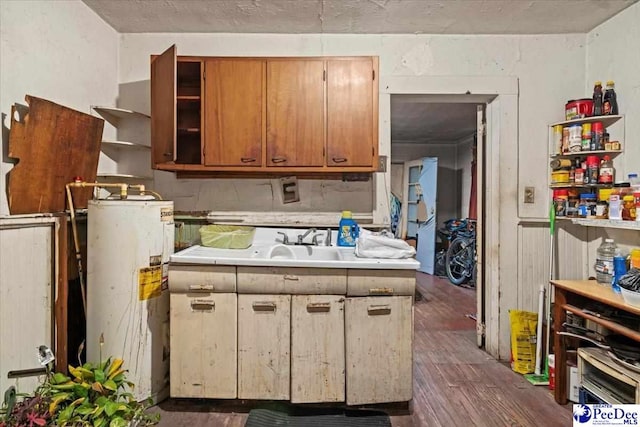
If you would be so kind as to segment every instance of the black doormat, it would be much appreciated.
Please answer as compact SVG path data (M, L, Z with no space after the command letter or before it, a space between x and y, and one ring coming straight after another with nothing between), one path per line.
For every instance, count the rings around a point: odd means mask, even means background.
M245 427L391 427L391 422L388 415L382 411L329 408L314 408L294 406L279 406L271 408L257 408L250 411Z

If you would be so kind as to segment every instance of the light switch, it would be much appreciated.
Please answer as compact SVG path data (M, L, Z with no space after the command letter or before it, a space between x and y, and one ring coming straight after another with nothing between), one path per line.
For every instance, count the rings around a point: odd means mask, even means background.
M525 187L524 190L524 203L528 203L530 204L534 203L535 195L535 187Z

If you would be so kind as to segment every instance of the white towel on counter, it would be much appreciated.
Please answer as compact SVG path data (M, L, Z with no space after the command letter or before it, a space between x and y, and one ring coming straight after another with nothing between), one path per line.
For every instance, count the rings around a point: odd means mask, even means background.
M394 259L409 258L415 256L415 249L403 240L394 238L393 234L388 231L384 230L380 232L372 232L361 228L359 235L356 241L355 253L356 257L369 258Z

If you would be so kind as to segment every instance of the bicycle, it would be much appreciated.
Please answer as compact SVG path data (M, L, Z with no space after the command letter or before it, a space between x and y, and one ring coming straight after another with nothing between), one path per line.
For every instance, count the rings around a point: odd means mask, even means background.
M476 243L475 222L474 220L465 219L456 224L450 235L451 240L445 256L445 266L448 279L455 285L461 285L470 281L475 282Z

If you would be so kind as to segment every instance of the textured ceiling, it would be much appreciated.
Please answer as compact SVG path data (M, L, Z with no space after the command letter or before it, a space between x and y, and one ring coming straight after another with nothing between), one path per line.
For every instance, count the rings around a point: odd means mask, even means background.
M224 33L330 33L353 34L506 34L585 33L638 0L126 0L82 0L117 31L123 33L173 32Z
M448 103L418 102L408 101L412 95L392 95L391 100L391 143L438 144L454 144L476 132L476 103Z

